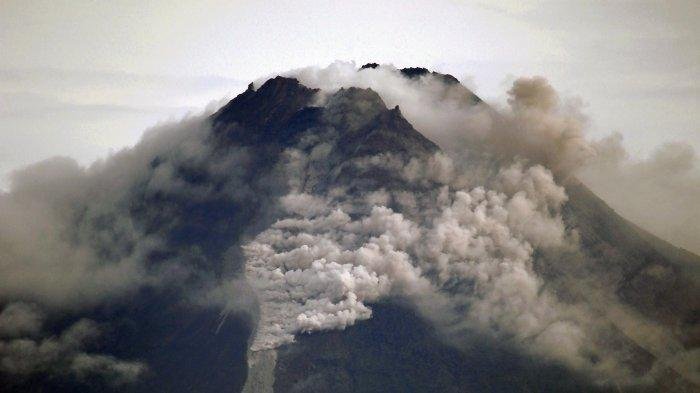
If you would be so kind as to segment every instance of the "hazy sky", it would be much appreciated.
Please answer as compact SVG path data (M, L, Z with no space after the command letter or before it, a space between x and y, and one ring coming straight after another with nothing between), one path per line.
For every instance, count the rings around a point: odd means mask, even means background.
M179 116L236 93L259 76L308 65L326 65L336 60L389 63L399 66L424 66L455 75L487 100L502 101L510 82L517 76L544 75L564 95L581 99L591 120L592 136L620 131L630 153L643 157L663 141L684 141L700 149L700 1L664 1L594 2L572 1L280 1L193 1L186 5L171 1L68 1L0 0L0 173L56 154L74 156L83 164L136 141L143 129L161 120Z

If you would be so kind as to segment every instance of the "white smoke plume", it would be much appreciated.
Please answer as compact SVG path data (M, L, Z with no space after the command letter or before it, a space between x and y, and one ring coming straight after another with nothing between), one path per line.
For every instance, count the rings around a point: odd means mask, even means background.
M640 379L625 362L631 349L620 343L610 347L610 325L600 299L617 303L615 294L595 283L585 284L564 277L561 283L546 285L533 266L542 252L562 259L577 253L577 231L565 228L560 212L568 197L563 187L557 183L602 161L601 144L585 137L586 119L574 102L562 101L544 78L518 79L509 92L509 108L495 108L476 102L461 85L448 85L432 74L409 80L390 65L358 71L354 63L335 63L325 69L307 68L288 72L304 84L322 89L318 103L332 111L337 89L353 86L374 89L389 106L399 105L403 114L418 130L445 150L425 160L413 159L407 163L390 155L357 158L352 164L361 172L374 166L400 174L409 187L433 187L428 193L377 189L362 196L348 196L341 188L324 195L310 195L306 179L317 177L311 169L314 159L294 150L287 153L297 158L294 175L288 177L293 192L280 201L286 215L244 247L247 260L246 274L261 300L261 318L252 350L270 349L294 340L295 334L346 327L371 316L371 304L396 297L412 299L418 310L448 331L475 330L508 341L521 349L560 362L600 379L620 383L638 383L654 376L647 375ZM567 285L579 292L576 300L559 301L559 288ZM643 323L643 317L625 314L626 323Z
M251 345L253 351L271 349L293 341L296 334L345 328L372 316L371 304L396 298L409 299L424 316L437 324L452 341L464 340L470 331L485 334L541 357L560 362L603 380L614 377L618 382L633 379L617 357L594 339L601 327L594 322L596 313L584 304L563 304L543 286L543 281L533 270L535 250L575 247L576 241L563 225L560 210L567 197L563 188L555 183L552 173L540 165L530 166L518 163L502 169L487 185L468 189L454 188L461 178L455 174L452 160L439 153L425 160L414 159L402 172L394 168L410 184L430 182L436 186L424 192L376 190L362 196L350 195L336 189L327 195L312 195L293 185L302 183L290 176L291 192L280 200L284 215L243 248L247 259L246 276L259 297L261 313L257 333ZM358 168L376 165L385 167L398 159L383 157L378 160L358 159L353 162ZM306 157L307 170L313 173L314 161ZM288 151L288 157L299 157L300 151Z

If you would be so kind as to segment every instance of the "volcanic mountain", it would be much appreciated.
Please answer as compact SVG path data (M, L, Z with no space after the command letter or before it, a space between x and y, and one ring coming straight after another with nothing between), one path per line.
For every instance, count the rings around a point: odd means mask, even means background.
M125 241L112 229L125 219L145 237L158 239L158 245L138 254L146 280L126 296L67 313L49 313L45 330L56 338L81 317L105 326L103 336L88 347L92 352L143 364L143 370L134 381L113 385L109 373L54 372L48 361L41 371L23 374L0 368L2 391L36 391L315 392L653 391L692 391L698 388L700 258L651 235L620 216L572 175L551 172L541 165L489 155L450 156L407 121L400 106L389 107L373 88L346 86L332 91L306 86L293 76L277 76L247 89L207 118L181 127L164 144L159 134L113 160L143 162L135 176L120 174L119 196L88 192L96 199L109 197L109 208L95 209L92 201L81 201L70 214L70 224L101 235L86 240L75 234L74 242L87 244L108 264L143 247L137 240ZM428 81L467 108L492 109L453 77L418 68L384 70L417 85ZM369 63L356 72L380 72L383 66ZM11 349L10 341L0 343L0 362ZM463 168L475 168L473 175L455 175ZM516 215L528 208L525 218Z

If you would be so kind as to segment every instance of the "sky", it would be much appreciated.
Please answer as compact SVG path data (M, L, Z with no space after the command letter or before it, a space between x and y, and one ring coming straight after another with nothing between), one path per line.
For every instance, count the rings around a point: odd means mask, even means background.
M588 118L590 135L598 138L615 131L623 134L623 144L634 157L645 158L664 142L685 142L700 151L700 29L700 1L625 1L597 2L565 1L215 1L180 2L162 1L85 1L0 0L0 188L7 188L7 174L17 168L54 155L71 156L84 165L137 141L144 128L225 102L243 90L249 81L307 65L325 66L337 60L345 61L389 63L399 66L422 66L453 74L488 102L504 102L509 85L519 76L543 75L566 98L581 103Z

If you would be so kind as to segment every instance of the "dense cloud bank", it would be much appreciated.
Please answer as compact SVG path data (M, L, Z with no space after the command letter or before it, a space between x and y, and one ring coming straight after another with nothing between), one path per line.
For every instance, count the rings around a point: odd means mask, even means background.
M57 158L44 161L14 173L10 192L0 197L0 234L5 244L0 249L0 298L5 299L20 299L34 302L50 308L67 309L78 309L98 304L106 299L125 295L146 283L157 283L162 276L159 271L146 271L144 261L148 253L166 245L162 234L149 232L132 215L129 209L135 206L134 192L137 187L143 187L143 193L154 193L172 186L172 168L164 166L152 171L150 163L160 153L177 148L180 154L198 154L196 142L201 138L197 130L202 121L189 121L179 125L179 129L152 130L134 149L125 150L104 161L97 162L89 168L82 168L69 158ZM193 197L197 190L183 189Z
M159 126L148 131L137 145L84 168L67 158L56 158L41 162L13 173L11 191L0 196L0 326L0 372L21 378L37 375L62 375L81 380L98 376L116 384L137 381L149 366L138 359L118 359L106 354L85 352L84 347L100 348L99 334L102 328L111 329L109 320L96 321L80 318L97 310L106 310L139 301L141 291L146 289L161 302L181 302L203 307L246 309L246 313L255 313L254 298L237 296L246 287L222 279L236 274L237 267L235 258L224 265L224 255L235 255L242 220L233 209L254 199L251 188L255 182L242 179L252 165L244 149L233 148L217 153L209 140L211 127L205 115ZM210 243L204 232L221 234L221 243ZM202 218L202 209L211 209L211 214ZM221 220L233 222L222 226Z

